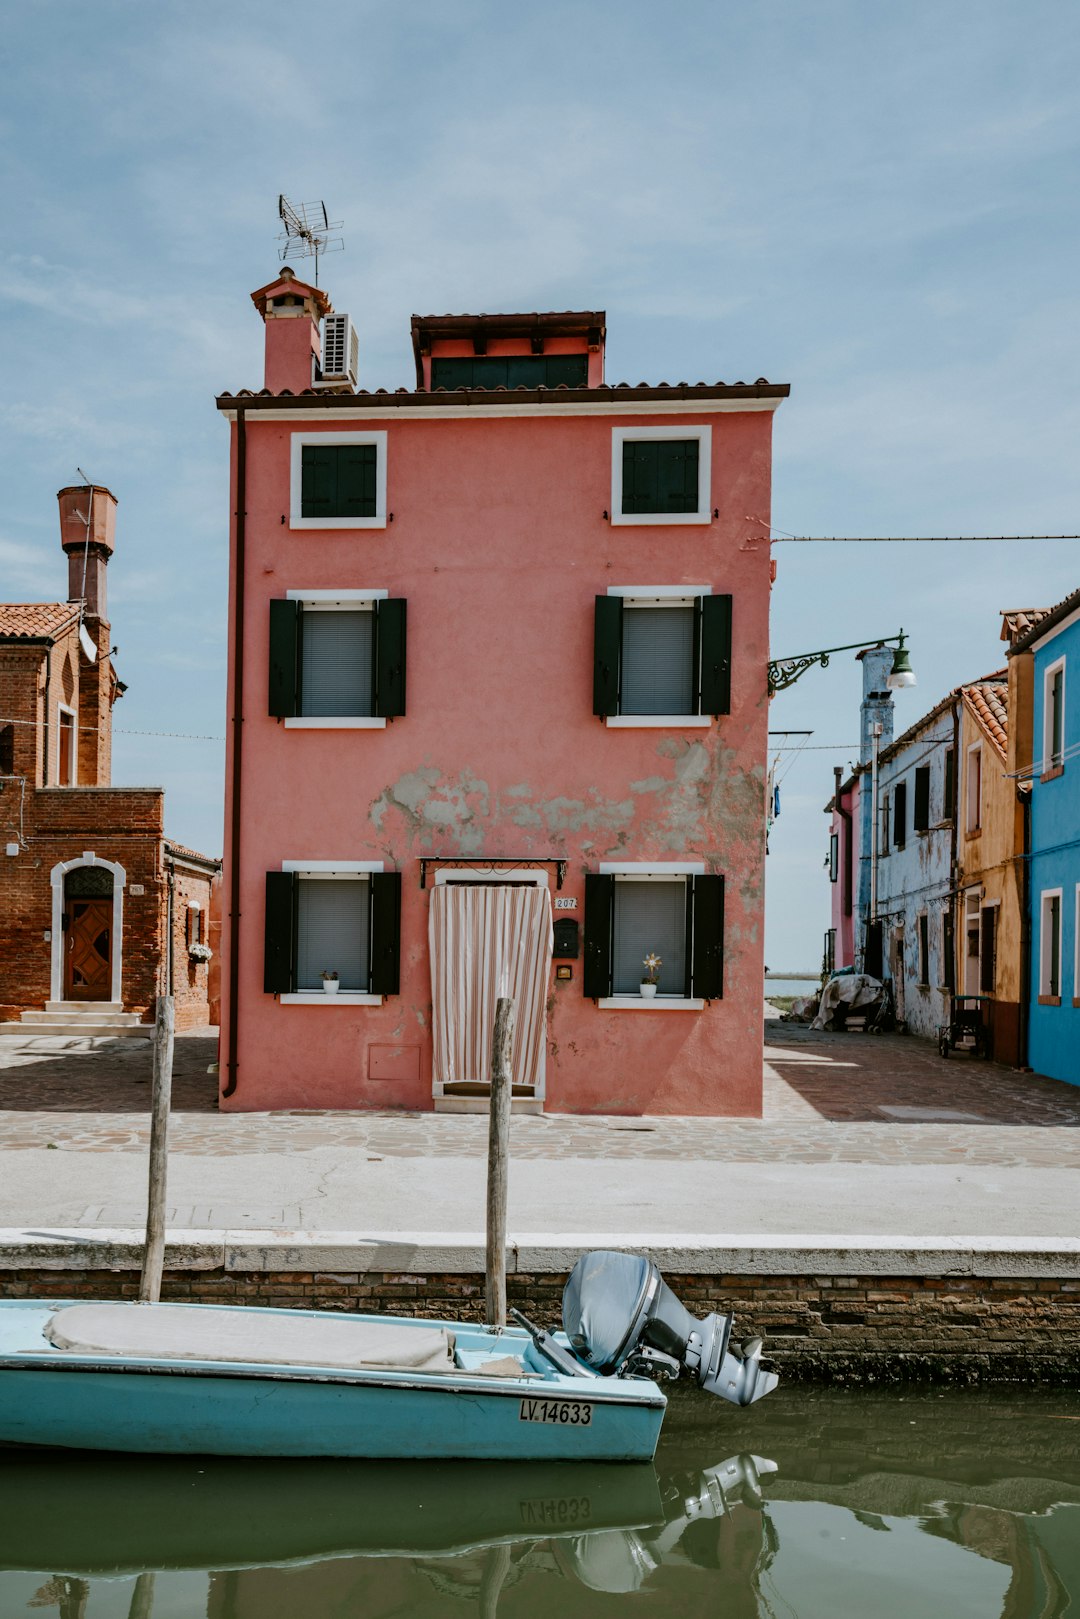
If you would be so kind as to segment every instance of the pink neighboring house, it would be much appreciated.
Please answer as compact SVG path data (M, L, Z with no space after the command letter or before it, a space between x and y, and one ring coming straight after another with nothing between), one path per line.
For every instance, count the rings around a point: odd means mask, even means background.
M857 901L859 873L858 862L860 783L858 775L842 781L839 770L836 774L836 791L826 810L830 815L829 873L831 886L830 938L826 939L825 966L831 969L853 967L855 962L854 917Z
M763 909L772 415L789 388L775 384L605 385L603 312L413 318L414 389L357 391L354 331L325 296L287 270L252 296L266 327L266 388L217 400L231 427L231 610L221 1069L224 1109L484 1109L494 999L510 992L518 1005L513 1092L518 1110L620 1114L759 1115L762 1078Z

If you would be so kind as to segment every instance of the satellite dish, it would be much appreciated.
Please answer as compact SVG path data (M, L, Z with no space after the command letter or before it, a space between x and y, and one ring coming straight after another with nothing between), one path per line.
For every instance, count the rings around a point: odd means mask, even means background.
M294 204L282 193L278 203L279 217L284 227L277 239L284 244L279 255L283 261L293 258L313 257L315 261L315 285L318 286L318 262L320 254L330 251L343 250L343 238L338 233L342 230L343 220L330 221L324 201Z

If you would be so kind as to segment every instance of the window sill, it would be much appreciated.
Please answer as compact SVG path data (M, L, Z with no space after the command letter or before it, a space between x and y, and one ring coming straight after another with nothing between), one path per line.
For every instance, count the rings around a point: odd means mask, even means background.
M713 722L713 717L709 715L621 715L605 716L605 724L611 728L710 728Z
M368 517L306 518L295 515L290 515L289 526L291 530L346 531L372 529L385 529L387 525L386 514Z
M706 525L712 522L711 510L689 513L685 512L679 513L632 513L612 512L610 521L613 526L667 526Z
M975 827L966 829L964 835L966 840L971 840L980 837L983 829L981 825Z
M308 729L381 729L386 727L387 721L385 717L364 716L286 716L283 721L285 728Z
M1047 995L1039 994L1037 1003L1041 1006L1059 1007L1061 1004L1061 999L1060 995Z
M329 994L319 991L281 993L278 1000L284 1005L355 1006L382 1006L384 998L382 995L356 991L348 991Z
M706 1004L704 999L677 997L673 996L665 997L645 998L638 995L620 995L600 999L597 1004L601 1010L616 1010L694 1012L703 1010Z
M1047 783L1064 775L1064 763L1054 766L1041 774L1039 778L1040 784Z

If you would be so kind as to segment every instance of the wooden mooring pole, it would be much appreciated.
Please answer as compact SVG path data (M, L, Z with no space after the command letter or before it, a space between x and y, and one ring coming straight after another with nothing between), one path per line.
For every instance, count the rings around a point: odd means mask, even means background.
M511 1057L516 1006L512 998L500 997L497 1002L492 1045L486 1221L486 1275L485 1298L487 1323L501 1327L506 1325L506 1242L509 1136L512 1088Z
M164 1258L168 1136L174 1048L174 1002L172 996L159 996L156 1003L153 1049L148 1204L145 1245L139 1296L141 1302L158 1302L160 1293Z

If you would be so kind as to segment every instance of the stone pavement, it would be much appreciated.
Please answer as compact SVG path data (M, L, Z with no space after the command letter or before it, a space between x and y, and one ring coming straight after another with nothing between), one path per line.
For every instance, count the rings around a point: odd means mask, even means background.
M911 1037L814 1033L804 1026L768 1022L766 1104L763 1120L549 1116L515 1118L512 1124L511 1219L528 1232L809 1233L1064 1238L1076 1233L1080 1188L1080 1089L959 1057L947 1060ZM177 1040L176 1111L170 1134L170 1222L181 1227L475 1231L482 1222L486 1121L483 1117L377 1113L219 1114L214 1110L213 1037L190 1034ZM0 1225L131 1226L141 1222L145 1206L149 1046L140 1041L101 1043L0 1041Z

